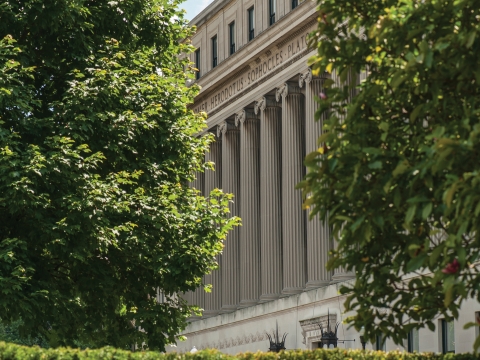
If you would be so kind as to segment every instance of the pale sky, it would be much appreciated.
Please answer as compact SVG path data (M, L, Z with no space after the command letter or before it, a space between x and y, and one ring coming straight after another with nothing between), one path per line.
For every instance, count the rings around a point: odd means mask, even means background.
M199 14L201 10L202 10L210 4L213 0L186 0L179 6L187 11L186 19L187 18L188 20L192 20L195 16Z

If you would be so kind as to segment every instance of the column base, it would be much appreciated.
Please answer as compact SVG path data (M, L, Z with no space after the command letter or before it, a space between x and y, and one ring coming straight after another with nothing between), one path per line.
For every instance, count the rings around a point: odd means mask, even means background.
M235 305L224 305L220 310L220 314L230 313L236 310L237 310L238 307Z
M204 311L203 314L202 318L206 318L215 316L219 314L219 310L214 310L216 311L209 310L211 311Z
M247 300L241 300L239 304L238 309L244 308L248 307L253 306L259 303L259 299L249 299Z
M333 275L332 278L331 284L332 284L345 281L350 280L355 278L355 274L352 272L348 272L346 273L341 273Z
M193 322L198 321L202 319L202 317L197 316L193 316L189 318L188 317L187 322Z
M282 291L282 294L289 295L297 294L303 292L304 290L304 288L302 287L292 287L288 288L284 288Z
M331 281L323 280L318 280L314 281L308 281L306 285L306 289L311 289L328 286L330 283L331 285Z
M281 297L281 294L265 294L260 296L260 300L259 302L261 303L270 301L275 300Z

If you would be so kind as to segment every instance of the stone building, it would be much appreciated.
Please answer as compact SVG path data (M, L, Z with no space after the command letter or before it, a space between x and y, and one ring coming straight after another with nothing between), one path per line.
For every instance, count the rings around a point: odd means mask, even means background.
M294 186L303 178L306 170L303 165L305 154L315 150L322 124L313 120L318 105L314 99L321 92L324 78L312 76L306 60L315 53L307 48L307 34L317 27L316 2L293 0L216 0L190 22L198 28L192 42L197 49L191 58L199 70L196 81L203 88L195 101L194 110L208 112L208 130L217 137L205 159L216 163L216 170L200 174L193 185L205 194L217 187L235 195L235 202L231 206L231 213L242 218L243 225L229 234L223 254L218 258L220 269L205 277L205 283L213 284L213 292L206 294L202 289L185 295L188 301L205 309L203 317L193 319L184 333L188 341L178 343L175 351L188 351L192 348L216 348L228 353L267 350L269 345L266 333L272 333L277 323L281 334L287 333L286 349L316 348L320 339L320 326L325 326L329 313L331 322L341 322L348 315L343 312L343 297L338 295L339 282L351 280L354 275L340 270L332 274L325 269L329 250L334 246L327 228L319 220L307 221L307 213L302 208L302 195ZM473 319L480 306L473 300L464 306L458 321L446 323L440 319L435 333L425 329L412 333L405 349L437 352L454 350L458 352L471 351L476 329L463 330L463 324ZM339 347L361 348L360 334L340 323L338 329ZM397 349L396 345L387 341L386 350ZM367 348L377 348L378 344L367 344Z

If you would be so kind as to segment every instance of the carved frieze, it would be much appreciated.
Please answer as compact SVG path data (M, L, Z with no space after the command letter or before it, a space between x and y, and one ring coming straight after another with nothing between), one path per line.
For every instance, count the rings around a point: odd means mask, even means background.
M194 112L206 112L210 114L218 108L236 98L242 93L253 85L257 85L262 80L269 77L285 66L290 64L290 60L295 59L299 54L303 54L307 49L307 36L315 27L315 23L309 23L288 37L285 41L273 46L269 49L260 57L253 59L248 67L244 67L241 71L229 76L229 80L209 89L198 97L193 107Z

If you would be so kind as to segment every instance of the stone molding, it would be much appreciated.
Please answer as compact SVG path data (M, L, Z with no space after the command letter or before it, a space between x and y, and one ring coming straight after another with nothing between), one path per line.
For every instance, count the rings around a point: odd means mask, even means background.
M266 335L267 331L256 331L255 333L251 332L247 334L241 335L243 336L230 337L223 339L218 340L218 342L206 342L205 344L201 344L198 348L200 350L212 348L221 349L225 349L246 344L259 342L266 341L268 339ZM272 334L276 331L273 327L267 332ZM279 333L281 332L279 327ZM268 346L268 344L265 345Z
M329 316L330 318L330 325L333 330L337 322L337 314L334 313L329 315L323 315L316 317L299 321L300 325L302 329L301 334L302 332L303 339L302 343L306 345L308 349L312 349L312 343L321 341L321 332L320 327L325 328L327 327Z
M309 21L303 26L297 30L289 34L288 36L277 43L277 48L279 49L284 45L293 39L306 30L310 27L317 23L317 18L314 18Z

